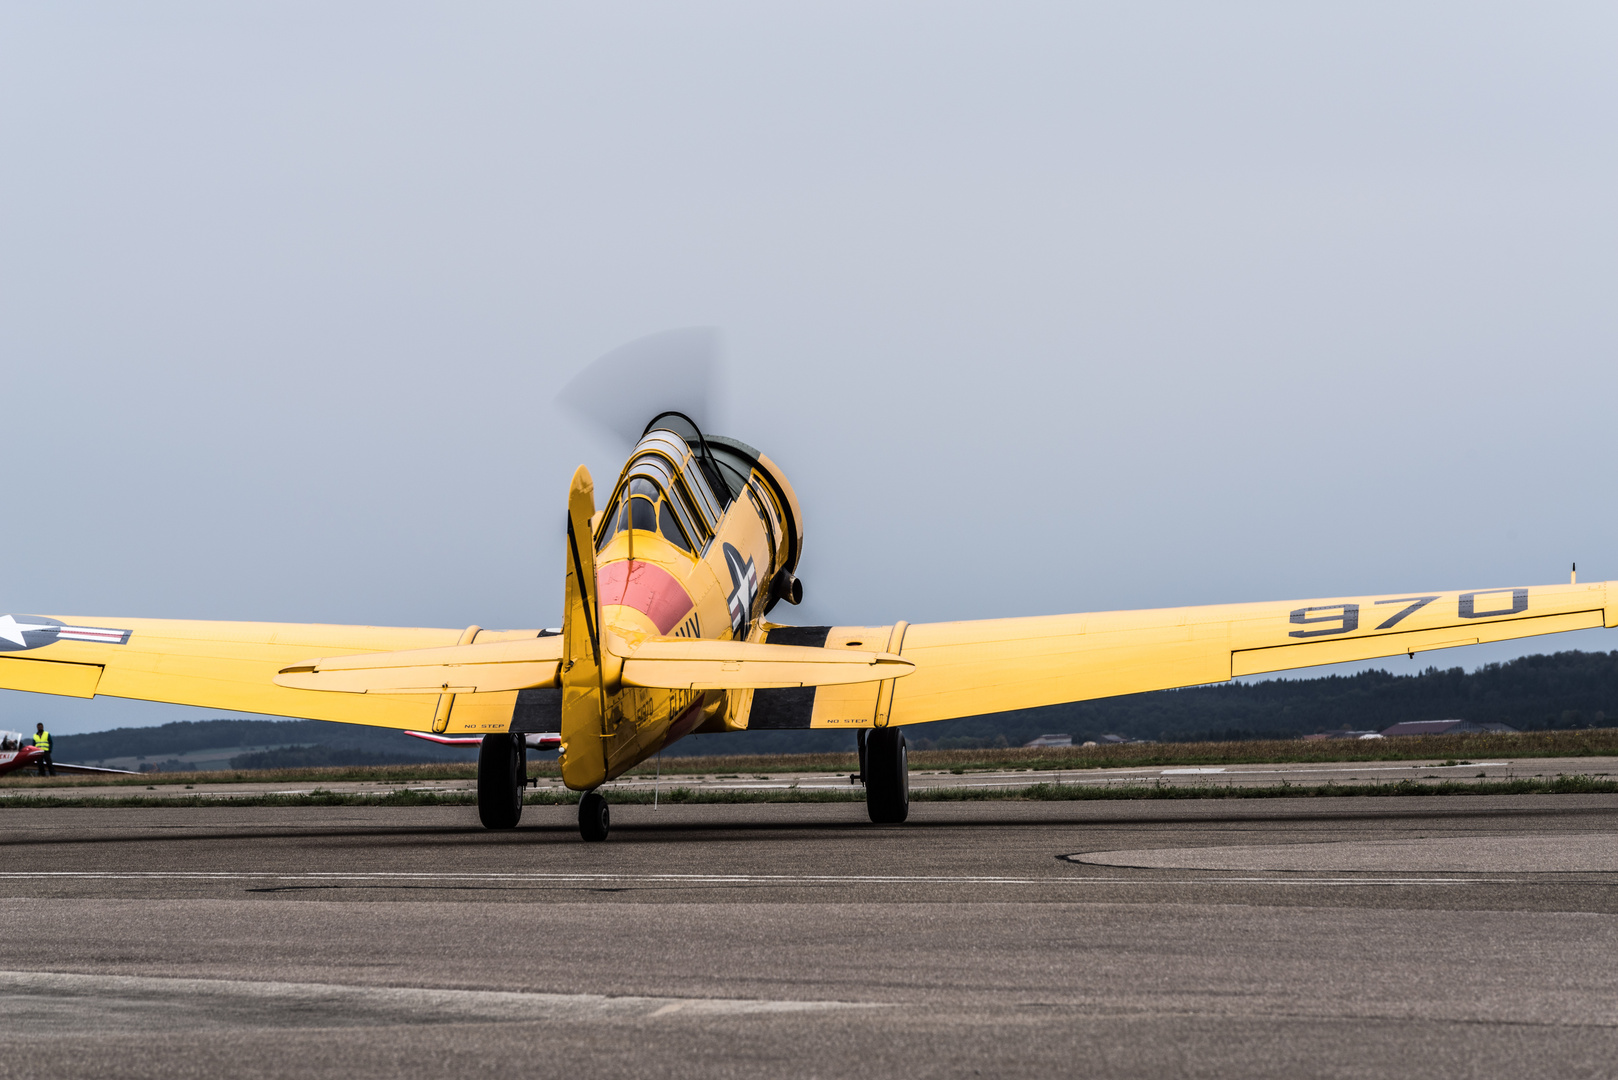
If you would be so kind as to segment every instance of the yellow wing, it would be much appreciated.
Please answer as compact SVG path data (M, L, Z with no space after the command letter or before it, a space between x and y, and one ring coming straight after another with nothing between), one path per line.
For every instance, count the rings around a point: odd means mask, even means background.
M505 731L510 727L516 692L432 695L332 694L280 686L273 681L280 670L322 656L401 651L537 637L538 630L500 631L261 623L219 622L91 617L0 615L0 688L82 697L112 696L246 712L421 730L431 727L464 732Z
M841 649L879 648L915 663L910 677L889 683L755 693L750 727L850 727L912 724L1149 691L1226 681L1234 677L1618 624L1618 582L1310 600L879 627L771 627L766 641Z
M791 663L827 671L775 671L723 679L732 686L772 684L779 688L751 690L750 728L886 726L910 724L1228 680L1232 677L1618 624L1617 582L1151 610L883 627L767 627L765 644L864 652L848 665L817 664L794 652ZM85 697L101 695L400 728L463 732L506 731L512 720L518 691L476 692L483 679L465 684L413 656L395 656L367 669L359 656L535 639L538 630L498 631L0 615L0 688ZM557 650L549 638L484 668L511 686L552 680ZM646 654L646 685L667 685L650 669L690 664L691 656ZM363 692L377 671L392 668L400 678L377 689L410 688L414 693ZM745 668L773 657L766 652L703 659ZM347 694L312 689L329 674L357 681ZM907 677L816 686L824 680L871 679L883 663ZM675 681L709 681L710 673L682 670ZM318 657L340 657L330 668L307 667Z

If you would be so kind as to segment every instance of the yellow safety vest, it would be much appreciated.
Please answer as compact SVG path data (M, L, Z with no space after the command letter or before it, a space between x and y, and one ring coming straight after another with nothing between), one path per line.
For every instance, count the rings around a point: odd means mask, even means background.
M36 748L44 749L48 752L50 749L50 735L48 731L39 733L34 736L34 744Z

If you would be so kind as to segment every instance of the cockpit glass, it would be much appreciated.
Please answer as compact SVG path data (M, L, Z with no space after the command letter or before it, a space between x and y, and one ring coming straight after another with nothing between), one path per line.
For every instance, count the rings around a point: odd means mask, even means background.
M0 732L0 750L9 751L14 751L20 748L22 738L20 734L15 732Z
M648 499L634 496L630 501L632 529L648 531L656 531L657 527L655 503Z
M723 505L715 498L713 482L695 447L702 444L690 442L660 425L641 440L640 448L647 450L655 450L679 463L679 473L706 521L712 524L717 523L723 511ZM658 469L666 471L666 467L660 458L652 454L647 454L630 466L633 472L643 459L655 462Z
M598 552L604 549L608 543L615 534L627 528L627 520L629 509L621 497L612 506L606 514L596 546Z
M665 500L665 510L672 509L685 533L694 543L700 545L705 535L700 517L692 510L682 485L677 486L667 493Z
M661 505L659 517L661 533L672 543L683 550L689 552L693 549L686 538L673 510L671 503L665 500Z
M601 522L596 549L602 551L617 533L630 529L659 532L668 542L693 555L708 542L723 512L699 457L688 440L701 439L693 427L688 434L677 418L667 424L661 419L642 439L626 471L628 476Z

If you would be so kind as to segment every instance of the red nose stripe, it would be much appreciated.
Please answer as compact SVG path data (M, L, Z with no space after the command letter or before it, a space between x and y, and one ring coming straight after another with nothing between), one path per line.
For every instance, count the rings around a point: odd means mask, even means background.
M648 616L657 627L660 634L668 634L693 609L693 602L675 577L656 565L640 561L623 560L606 565L598 571L598 592L603 606L617 605L629 607Z

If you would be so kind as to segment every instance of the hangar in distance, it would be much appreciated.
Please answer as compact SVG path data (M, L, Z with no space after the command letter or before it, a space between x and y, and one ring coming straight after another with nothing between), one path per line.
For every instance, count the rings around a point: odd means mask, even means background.
M101 695L425 731L447 740L478 739L478 807L485 826L510 829L521 817L528 745L555 745L529 735L558 735L562 780L579 798L580 831L586 841L607 838L610 814L600 786L687 734L766 729L846 729L856 732L870 819L902 823L909 810L905 728L940 720L1223 681L1242 676L1618 624L1618 582L1577 583L917 624L802 626L782 621L781 612L802 599L803 512L786 474L768 455L737 439L705 431L685 412L640 413L626 462L602 500L582 465L569 485L561 628L509 630L407 628L0 614L0 688L84 697ZM574 387L575 397L635 381L650 352L604 356Z

